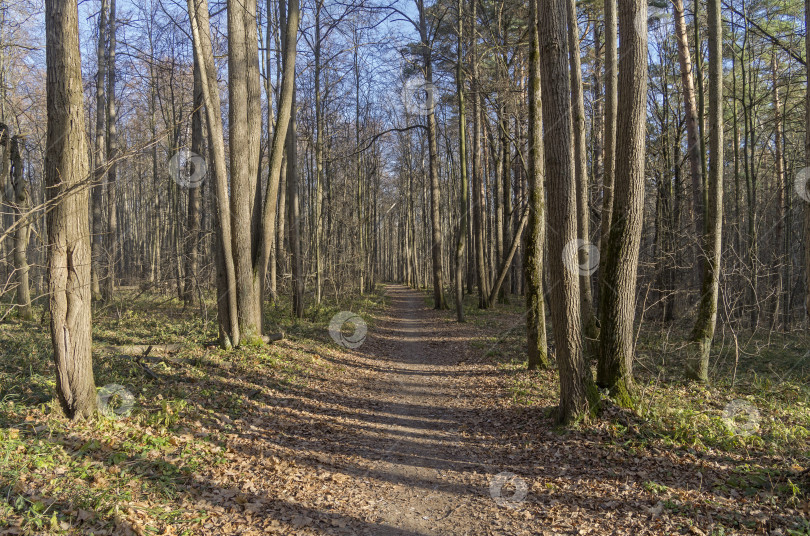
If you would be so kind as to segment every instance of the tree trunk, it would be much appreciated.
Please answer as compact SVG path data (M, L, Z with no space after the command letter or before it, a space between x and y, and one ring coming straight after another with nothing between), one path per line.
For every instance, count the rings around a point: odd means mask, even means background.
M10 175L11 185L14 196L13 211L15 227L14 236L14 269L17 288L16 293L16 302L19 308L19 317L25 320L33 320L29 279L29 267L27 253L31 227L28 213L31 208L30 196L23 178L23 162L20 149L23 142L22 138L18 136L13 136L10 141Z
M116 268L118 254L116 196L117 150L117 133L116 129L117 115L115 100L116 66L116 0L110 0L110 8L108 24L108 32L109 44L107 60L106 149L108 159L107 182L107 262L105 278L102 287L102 296L105 301L112 300L115 286Z
M238 345L240 339L239 325L237 319L236 278L232 249L232 240L230 212L228 201L228 179L226 167L223 130L219 89L211 40L208 5L207 0L187 0L194 45L200 65L210 151L210 155L215 183L217 243L218 316L219 320L221 345L225 348Z
M47 200L51 207L47 215L48 241L48 274L50 325L56 371L56 390L60 405L68 418L75 419L92 416L98 406L92 367L91 334L90 255L87 189L78 186L88 178L89 167L87 159L77 6L76 0L48 0L45 5L47 77L47 135L45 173Z
M563 258L566 245L576 239L577 228L576 213L576 186L574 178L574 156L572 150L572 131L570 107L570 79L568 49L566 36L568 20L565 0L550 0L541 3L539 15L540 65L542 83L545 169L548 179L548 199L550 210L548 214L549 236L549 274L551 281L551 310L557 359L560 375L560 401L558 420L564 424L580 416L585 416L597 401L598 393L593 386L590 369L585 362L582 349L579 284L578 275L567 269Z
M189 306L196 303L197 295L196 290L198 275L198 257L200 226L200 191L198 183L189 185L187 215L187 235L185 243L185 261L183 297L184 305ZM194 53L194 73L191 152L195 155L201 155L203 151L203 132L202 128L203 114L203 105L202 82L198 58Z
M435 112L433 91L428 91L427 113L429 168L431 209L430 218L432 241L432 264L434 305L435 309L447 309L443 284L442 237L440 211L441 194L439 185L437 127ZM419 28L423 57L426 88L433 88L433 72L431 46L428 41L427 16L424 0L416 0L419 13Z
M692 339L697 345L697 354L688 365L688 373L692 378L702 382L708 382L709 355L716 325L721 261L723 170L723 108L722 25L720 0L708 0L707 5L708 20L709 62L710 165L708 179L709 193L704 244L705 255L702 291L697 320L692 333Z
M804 261L805 275L805 315L810 319L810 205L805 203L803 206ZM810 126L810 84L807 85L805 99L805 124ZM805 165L810 167L810 127L805 131ZM805 0L804 4L805 8L805 28L810 28L810 0ZM810 32L807 32L805 38L805 46L806 58L810 58ZM810 60L806 65L806 70L809 81L810 79ZM802 186L807 190L808 173L805 171L805 182Z
M464 314L463 299L464 292L463 285L464 271L463 267L464 251L467 237L468 215L468 190L466 132L466 116L464 92L463 61L463 0L458 0L457 6L458 12L456 82L456 87L459 111L459 217L455 257L455 278L456 310L457 322L465 322Z
M236 272L237 310L240 333L240 343L254 344L261 340L261 290L258 279L254 277L254 259L258 251L258 235L260 216L257 205L257 186L261 121L259 66L256 21L257 0L234 1L228 0L229 139L230 149L230 202L233 238L234 265Z
M283 211L286 203L285 194L279 195L279 187L281 180L282 166L286 165L285 182L288 182L289 163L284 161L290 157L287 145L288 137L294 138L292 142L293 149L297 144L294 119L295 101L296 42L300 19L299 0L290 0L286 7L283 1L279 2L280 26L283 30L282 48L283 52L282 67L283 74L279 98L278 111L269 158L268 182L262 212L262 225L260 237L260 249L258 257L258 265L254 272L256 277L260 278L259 288L264 288L264 279L269 261L273 238L276 235L279 250L283 241L283 234L276 233L275 225L278 218L279 230L283 233L284 211L277 215L277 209ZM293 312L303 314L303 301ZM288 135L288 129L293 131ZM291 156L295 157L295 150ZM299 290L303 293L303 287Z
M685 110L685 119L687 135L687 151L693 195L693 207L695 236L701 236L705 228L703 218L705 211L703 204L702 164L703 154L699 140L698 114L695 91L694 77L688 40L684 11L683 0L673 0L676 36ZM696 262L696 272L700 270Z
M315 149L315 198L313 206L313 242L312 247L314 259L315 283L315 303L320 305L323 283L323 272L321 246L322 238L322 219L321 215L323 202L323 147L324 139L323 132L324 128L323 105L321 90L321 19L321 11L323 7L324 0L317 0L315 8L315 38L313 43L315 64L314 68L316 132ZM356 79L359 79L359 70L354 63ZM358 123L356 129L360 128Z
M97 44L97 58L98 68L96 80L96 127L94 148L95 162L94 182L91 186L92 206L92 233L91 292L94 300L100 300L102 296L99 280L103 273L101 263L102 253L104 248L103 233L103 184L106 174L105 144L106 132L106 103L105 99L106 67L107 0L101 0L98 29L99 33Z
M584 244L590 244L590 217L586 141L585 136L585 114L579 41L579 33L575 0L566 0L568 20L568 43L570 63L571 92L571 110L573 133L573 142L577 204L577 237ZM594 355L599 331L594 310L590 271L583 271L580 275L580 288L583 334L587 342L587 352ZM579 247L578 252L578 265L589 266L590 247Z
M617 0L605 0L605 113L603 142L604 146L604 160L603 201L600 220L600 286L599 290L600 308L607 284L604 277L606 257L612 219L615 175L616 151L616 122L618 99L617 23Z
M303 305L304 283L303 264L300 232L300 211L297 166L297 136L296 115L294 107L290 117L289 132L287 139L287 191L288 213L289 242L292 270L292 310L294 317L303 318L304 304Z
M632 373L633 357L633 325L635 310L636 281L644 207L646 111L647 93L647 0L621 0L619 6L620 27L619 102L617 132L617 148L622 148L616 159L615 192L611 227L604 266L604 284L600 307L601 335L600 356L597 381L600 386L609 388L619 404L626 407L634 406Z

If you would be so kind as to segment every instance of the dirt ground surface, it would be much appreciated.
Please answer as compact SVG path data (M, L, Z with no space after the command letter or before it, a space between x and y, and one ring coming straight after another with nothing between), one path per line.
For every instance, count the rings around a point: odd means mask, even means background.
M767 507L767 503L722 486L734 469L735 460L724 456L651 447L633 453L614 443L602 425L564 430L555 428L548 407L519 407L507 395L506 376L485 358L485 350L470 343L481 336L472 325L455 323L449 314L429 309L422 294L400 286L387 287L391 306L369 326L366 339L359 348L325 352L317 358L330 364L327 375L311 377L306 387L279 392L256 385L255 405L238 419L221 418L234 429L225 448L228 463L195 476L188 489L189 505L212 514L202 525L187 525L196 534L358 534L387 535L722 534L713 530L717 523L744 527L724 534L783 534L800 512Z

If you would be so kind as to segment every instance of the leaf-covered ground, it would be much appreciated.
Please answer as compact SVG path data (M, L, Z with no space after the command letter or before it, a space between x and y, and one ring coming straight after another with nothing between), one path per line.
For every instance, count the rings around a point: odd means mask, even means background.
M810 534L806 495L810 418L807 372L798 340L784 339L781 353L766 356L775 343L736 360L735 386L721 381L709 388L692 386L677 377L679 348L666 337L647 331L639 342L639 382L643 394L640 412L629 415L606 400L599 420L563 429L555 427L552 416L557 390L554 371L532 373L522 370L523 321L518 304L480 313L470 307L468 324L457 325L449 313L432 311L421 293L392 285L385 293L307 311L307 320L292 325L281 308L268 311L270 323L287 331L287 339L269 346L225 352L210 345L216 333L209 309L183 311L172 301L142 298L97 312L94 330L97 385L122 384L134 397L133 411L78 424L66 422L52 402L53 376L46 325L11 323L0 327L0 534L375 534L405 535L554 534ZM131 357L107 350L110 345L164 343L183 342L185 347L165 361L148 360L149 373ZM346 329L346 349L332 341L327 329L331 316L343 309L357 313L369 323L365 340L354 339ZM719 378L733 377L726 368L728 348L721 343L714 371ZM754 365L765 356L776 369L767 374ZM758 349L753 339L742 347Z

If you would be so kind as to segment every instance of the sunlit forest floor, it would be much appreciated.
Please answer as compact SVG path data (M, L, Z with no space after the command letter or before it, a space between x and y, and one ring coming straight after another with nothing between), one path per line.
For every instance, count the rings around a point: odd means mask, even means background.
M292 322L286 302L267 309L268 331L282 330L287 338L271 345L224 352L217 347L214 303L187 309L170 297L120 290L115 302L94 312L94 361L97 386L122 385L134 399L112 400L119 412L79 424L66 422L53 399L54 377L47 324L9 319L0 328L0 534L443 534L783 534L810 534L810 476L804 472L810 465L810 347L806 333L737 333L737 345L729 333L719 330L712 366L713 384L707 388L685 382L681 373L685 327L645 323L639 334L636 376L641 393L639 412L629 413L605 400L598 420L558 429L552 417L558 391L554 371L524 371L525 319L519 298L488 311L476 310L474 295L466 303L468 323L459 327L451 312L432 311L426 294L391 285L372 294L309 308L303 321ZM338 346L327 331L331 317L341 310L360 314L368 324L367 340L355 350ZM153 350L142 360L122 346L180 343L172 353Z

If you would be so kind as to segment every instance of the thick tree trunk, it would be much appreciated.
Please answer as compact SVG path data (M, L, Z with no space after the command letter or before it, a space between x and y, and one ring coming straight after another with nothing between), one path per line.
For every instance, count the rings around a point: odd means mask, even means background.
M233 241L234 264L236 272L237 310L241 343L253 344L259 342L262 333L261 318L261 289L258 278L254 277L254 259L258 252L258 235L260 216L257 206L257 186L261 121L259 66L256 18L257 1L253 0L236 1L228 0L229 139L230 145L230 201Z
M643 216L645 171L645 151L647 84L647 0L619 0L620 30L619 87L619 107L617 130L617 145L621 152L617 154L612 221L604 266L604 284L600 307L601 335L600 356L598 370L598 385L610 389L620 405L630 407L634 405L632 376L633 354L633 324L635 312L636 281Z
M708 382L709 355L716 325L721 263L723 172L723 108L722 25L720 0L707 0L709 54L710 162L708 179L709 193L704 244L705 255L702 291L697 320L691 337L697 345L697 355L693 357L687 368L688 375L701 382Z
M541 3L539 15L540 65L542 84L545 170L548 181L549 268L552 323L560 376L560 401L558 421L566 423L580 416L587 416L598 396L583 354L580 309L579 276L567 268L563 258L566 245L576 239L577 230L576 211L576 193L571 117L569 110L570 102L570 79L568 50L566 33L568 21L565 0L549 0Z
M47 215L48 241L48 274L50 325L56 371L56 391L61 407L70 419L89 417L96 411L97 399L92 367L91 336L90 254L87 188L77 187L89 178L89 167L87 159L77 6L76 0L47 0L45 6L47 75L47 136L45 170L46 194L50 209Z

